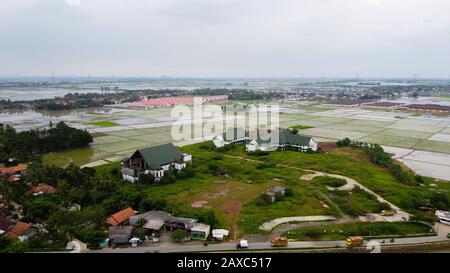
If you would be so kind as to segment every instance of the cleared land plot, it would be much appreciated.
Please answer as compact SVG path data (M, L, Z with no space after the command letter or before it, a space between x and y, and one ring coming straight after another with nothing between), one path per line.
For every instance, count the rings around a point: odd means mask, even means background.
M358 141L366 142L370 143L374 143L382 145L395 146L393 147L409 148L413 147L422 141L421 139L405 137L389 136L378 134L374 134L369 136L368 136L358 139Z

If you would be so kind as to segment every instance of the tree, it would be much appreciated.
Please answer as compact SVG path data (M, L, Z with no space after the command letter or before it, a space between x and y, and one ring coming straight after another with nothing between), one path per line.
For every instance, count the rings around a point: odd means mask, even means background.
M24 204L23 211L26 218L31 222L38 223L42 223L46 221L51 214L59 210L59 206L52 200L48 198L42 197L37 198L29 200Z
M86 229L83 231L83 235L82 237L84 242L87 243L88 247L91 248L98 248L100 244L105 238L105 234L103 231L99 230Z
M297 135L299 132L300 131L296 128L295 128L293 129L292 130L292 134Z
M138 238L143 241L146 239L146 229L145 229L141 227L137 228L136 229L134 232L134 236Z
M188 238L188 234L186 230L182 229L178 229L174 231L173 230L171 237L175 242L180 242Z
M285 191L285 196L288 197L292 197L294 194L293 190L290 188L286 188Z

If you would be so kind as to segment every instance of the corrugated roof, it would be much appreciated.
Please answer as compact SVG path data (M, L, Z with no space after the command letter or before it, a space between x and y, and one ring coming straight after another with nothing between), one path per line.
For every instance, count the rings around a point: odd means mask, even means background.
M135 215L136 214L134 210L132 208L128 208L114 214L106 220L107 223L113 226L117 226L129 219L130 217Z
M276 134L278 133L278 138L279 136L278 143L280 145L284 145L288 144L289 145L308 146L312 138L307 136L299 135L292 134L283 130L277 130L273 132ZM270 139L266 140L263 140L260 138L256 141L260 144L269 143L276 144L272 142L277 140Z
M12 174L18 172L26 171L27 170L27 166L25 166L21 165L23 166L18 166L5 168L1 168L0 171L1 174Z
M229 141L235 141L240 139L244 139L248 135L244 129L242 128L228 128L226 132L224 132L223 137L224 140Z
M32 225L22 222L18 221L13 227L6 235L11 238L17 238L24 235L28 229L32 227Z
M31 192L35 194L38 193L54 193L56 192L56 188L47 184L41 184L37 186L36 186L31 189Z
M157 169L164 165L174 162L179 162L183 160L183 155L179 149L175 146L169 142L169 144L165 144L137 150L136 154L137 153L141 154L144 159L149 167L153 169Z

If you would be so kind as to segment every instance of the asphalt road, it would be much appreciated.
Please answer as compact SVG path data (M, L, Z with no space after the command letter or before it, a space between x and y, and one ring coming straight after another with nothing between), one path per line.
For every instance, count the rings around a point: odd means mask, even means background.
M212 244L205 246L197 244L184 244L164 243L151 246L132 248L122 248L85 251L89 253L152 253L156 252L160 253L201 252L219 252L236 251L236 244L232 243ZM440 236L430 236L428 237L404 238L396 239L392 243L388 238L382 244L383 239L371 241L370 249L377 241L381 247L386 246L423 244L427 243L440 242L447 240L449 240ZM307 241L303 242L290 242L288 246L282 249L315 249L338 248L342 248L346 246L344 241ZM249 249L244 251L270 250L273 251L269 242L264 242L262 243L249 243ZM364 244L367 245L369 241Z

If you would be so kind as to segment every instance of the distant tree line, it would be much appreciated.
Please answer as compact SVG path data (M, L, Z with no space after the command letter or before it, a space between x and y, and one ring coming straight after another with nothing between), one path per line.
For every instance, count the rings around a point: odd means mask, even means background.
M93 138L89 132L67 126L64 122L60 121L54 128L51 123L49 129L37 130L30 130L21 132L17 132L14 128L8 125L0 124L0 147L2 147L0 154L0 160L5 162L10 158L16 158L22 161L29 161L33 156L66 149L82 147L86 146L93 141Z

